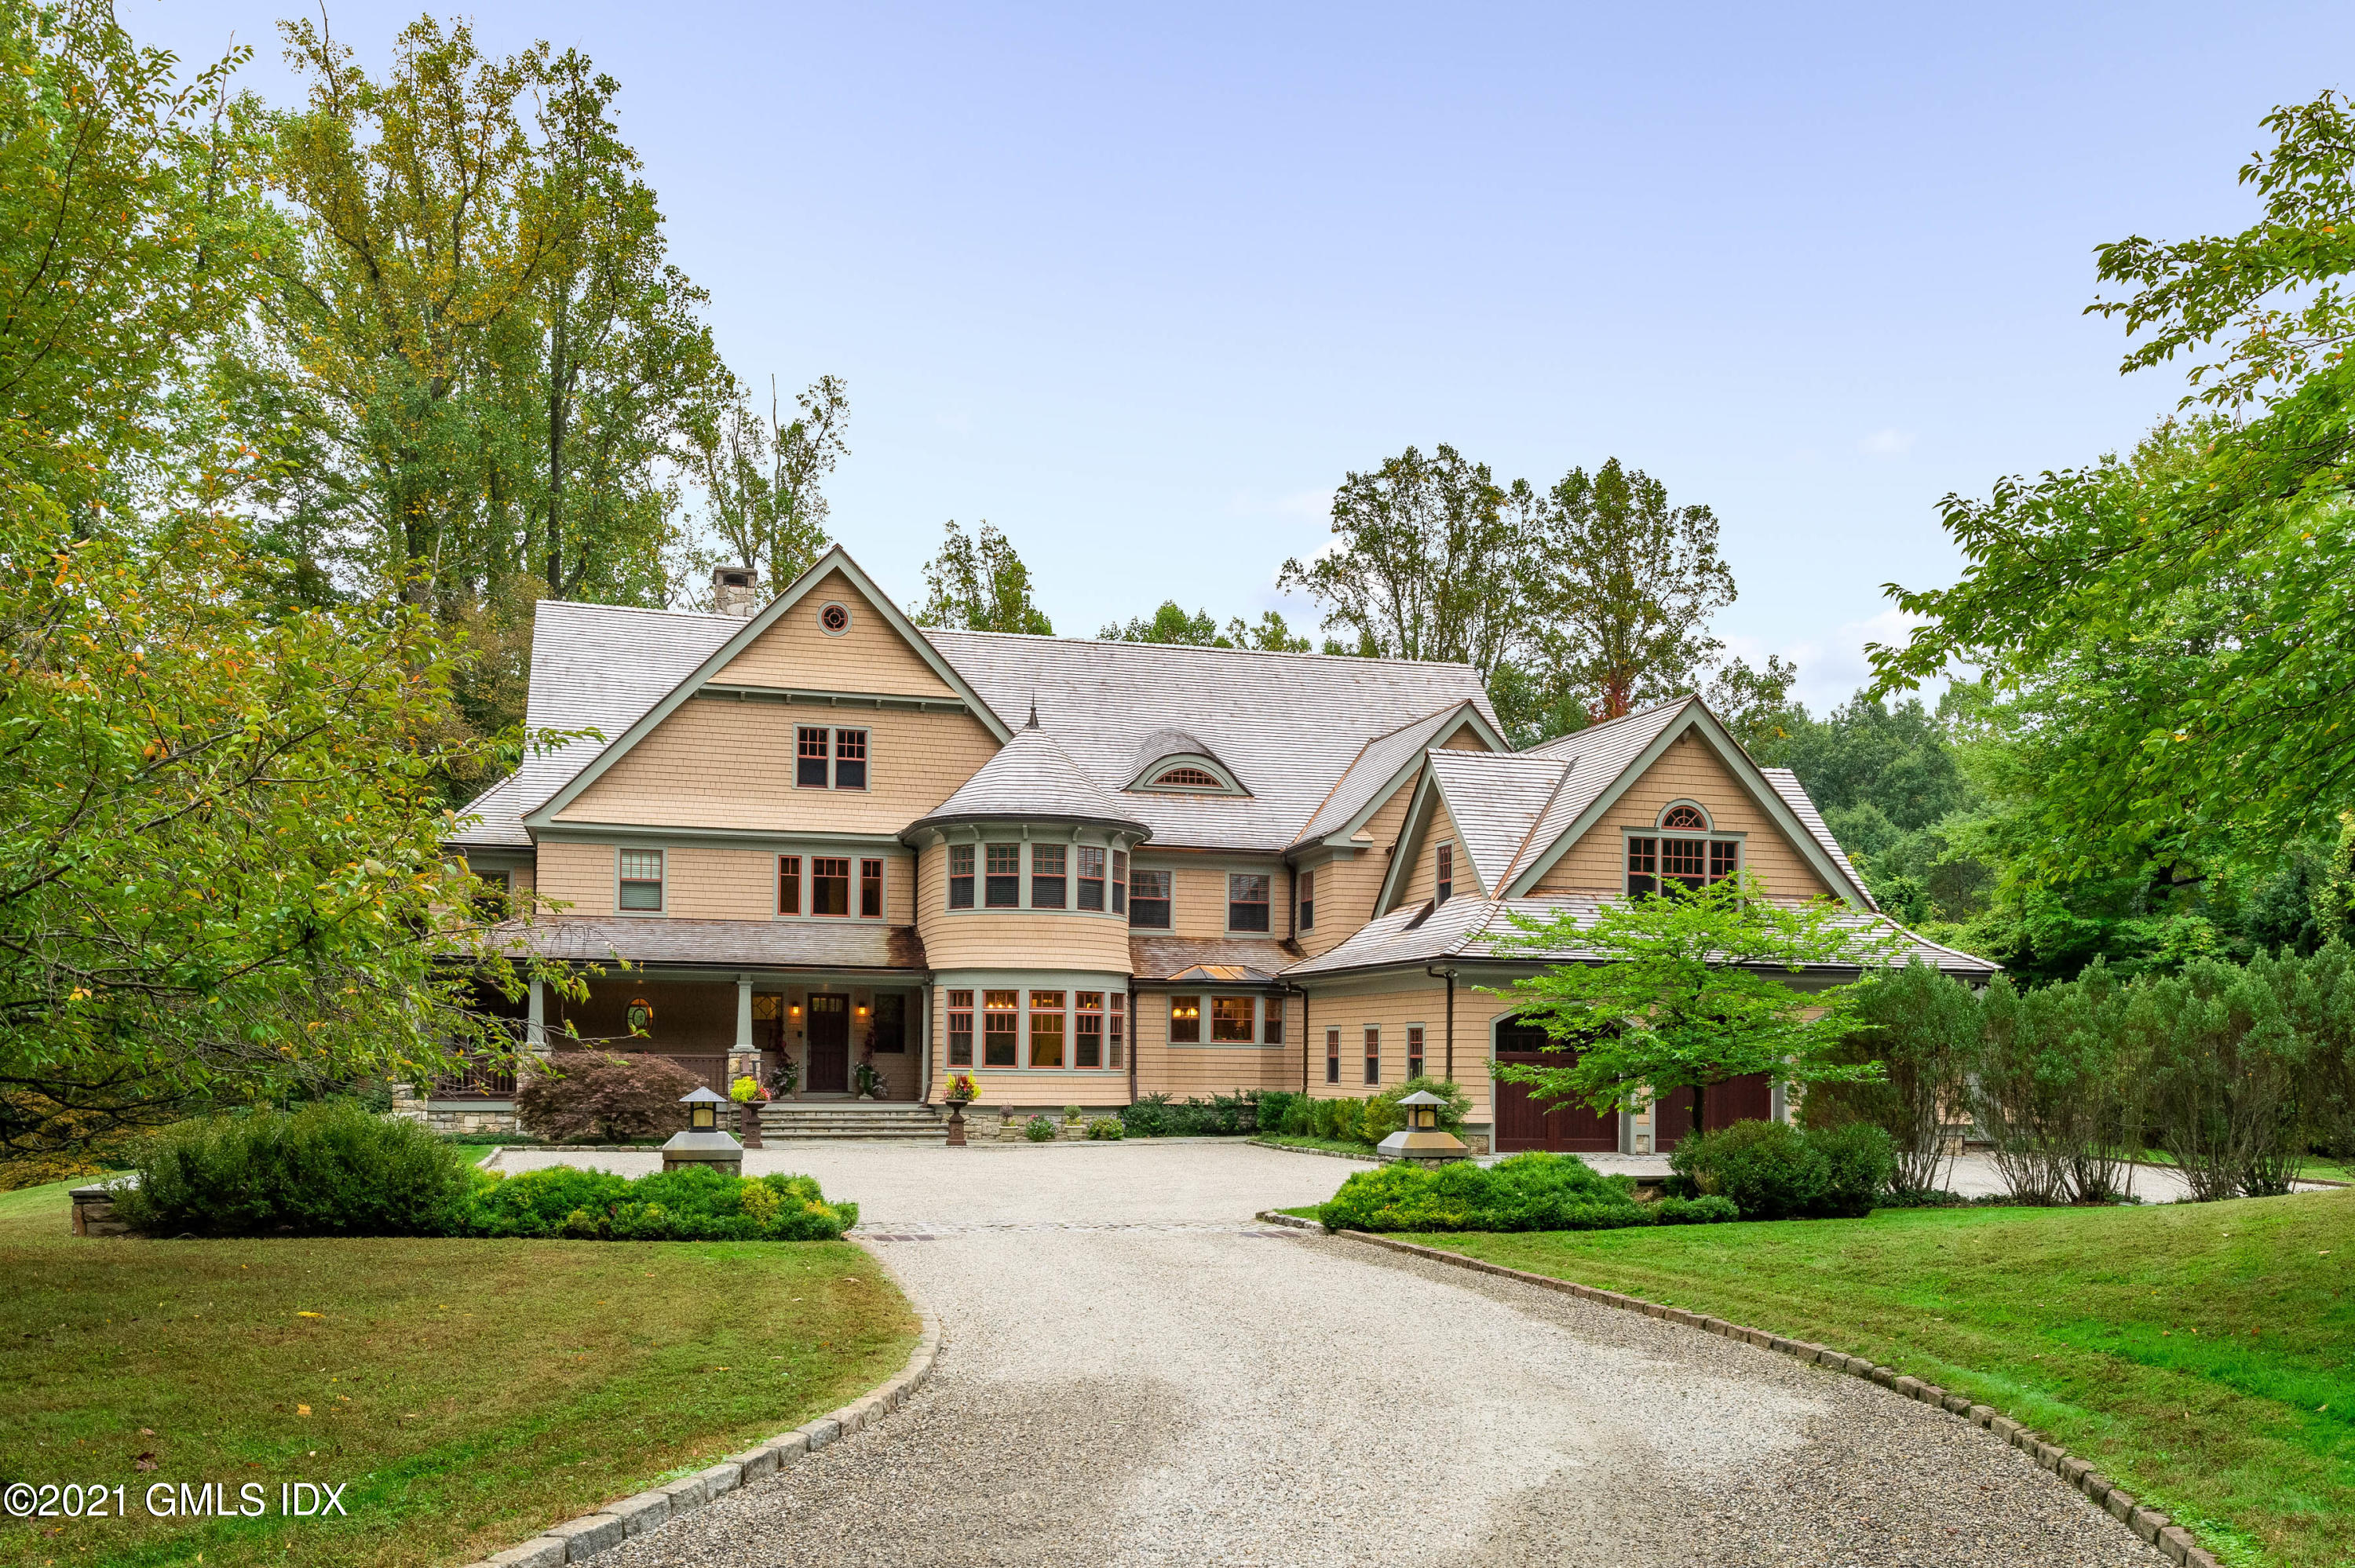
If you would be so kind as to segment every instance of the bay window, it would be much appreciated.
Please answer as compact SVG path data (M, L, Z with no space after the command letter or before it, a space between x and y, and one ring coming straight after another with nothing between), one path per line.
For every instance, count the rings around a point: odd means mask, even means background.
M1028 1065L1033 1069L1061 1069L1064 1065L1064 992L1058 991L1029 991L1030 1013L1030 1046Z
M973 908L975 904L975 853L973 845L952 845L948 852L948 908Z
M1128 875L1128 857L1124 851L1115 850L1112 855L1111 912L1116 915L1124 914L1127 908Z
M986 846L985 901L987 907L1018 908L1020 901L1021 845L1018 843L992 843Z
M1169 1020L1168 1039L1172 1044L1188 1044L1200 1043L1200 998L1197 996L1173 996L1169 1000Z
M984 1037L983 1065L986 1067L1014 1067L1018 1065L1018 1035L1019 1022L1018 992L1013 990L992 990L984 992Z
M1266 999L1263 1007L1261 1043L1266 1045L1280 1045L1284 1041L1284 1003L1282 996L1273 996Z
M1107 1066L1114 1069L1123 1067L1126 1014L1128 1000L1126 993L1111 993L1106 1017Z
M1066 851L1061 845L1032 844L1031 849L1031 908L1063 908L1067 903Z
M1076 849L1077 867L1076 908L1101 911L1105 908L1104 895L1105 850L1100 848L1082 846Z
M1250 997L1212 997L1211 1001L1211 1041L1218 1044L1252 1044L1254 1038L1254 999Z
M968 1067L973 1065L974 1028L974 992L969 990L951 990L947 994L948 1063L952 1067Z
M1100 1067L1103 1062L1104 1023L1104 993L1098 991L1081 991L1074 994L1073 1067L1085 1069Z

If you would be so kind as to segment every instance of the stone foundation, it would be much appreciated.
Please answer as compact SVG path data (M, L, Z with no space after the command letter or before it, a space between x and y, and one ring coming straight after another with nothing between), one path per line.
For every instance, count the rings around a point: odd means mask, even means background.
M1032 1116L1044 1115L1057 1122L1057 1140L1085 1141L1087 1123L1102 1118L1119 1120L1119 1107L1085 1107L1076 1123L1064 1120L1061 1107L996 1107L975 1104L967 1106L964 1116L968 1142L998 1141L1027 1141L1026 1126Z
M418 1122L439 1135L478 1134L515 1134L521 1129L512 1099L435 1099L420 1097L413 1085L396 1083L390 1086L393 1098L391 1118Z

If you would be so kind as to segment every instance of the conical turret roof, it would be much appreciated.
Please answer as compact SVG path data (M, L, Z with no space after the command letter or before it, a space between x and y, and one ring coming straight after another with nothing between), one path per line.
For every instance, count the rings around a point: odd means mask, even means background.
M1151 830L1123 800L1091 779L1039 722L1034 709L1028 725L937 809L911 825L909 832L961 821L1047 821L1081 822L1124 830L1143 840Z

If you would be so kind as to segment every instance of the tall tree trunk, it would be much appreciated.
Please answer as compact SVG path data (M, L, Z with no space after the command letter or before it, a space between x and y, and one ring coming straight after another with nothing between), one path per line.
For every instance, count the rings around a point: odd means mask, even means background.
M565 585L562 568L564 452L567 406L569 287L557 289L549 372L549 471L548 498L547 577L551 596L564 598Z

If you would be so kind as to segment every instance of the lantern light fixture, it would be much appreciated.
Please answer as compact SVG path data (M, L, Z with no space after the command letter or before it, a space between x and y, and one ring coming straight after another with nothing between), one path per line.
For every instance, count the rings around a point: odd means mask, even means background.
M1407 1118L1407 1125L1382 1139L1377 1150L1385 1159L1430 1165L1446 1163L1467 1159L1467 1151L1461 1140L1440 1128L1437 1116L1448 1102L1427 1091L1418 1091L1401 1098L1397 1103Z
M718 1109L730 1102L707 1086L700 1086L682 1097L680 1102L689 1107L690 1130L708 1133L716 1129Z

